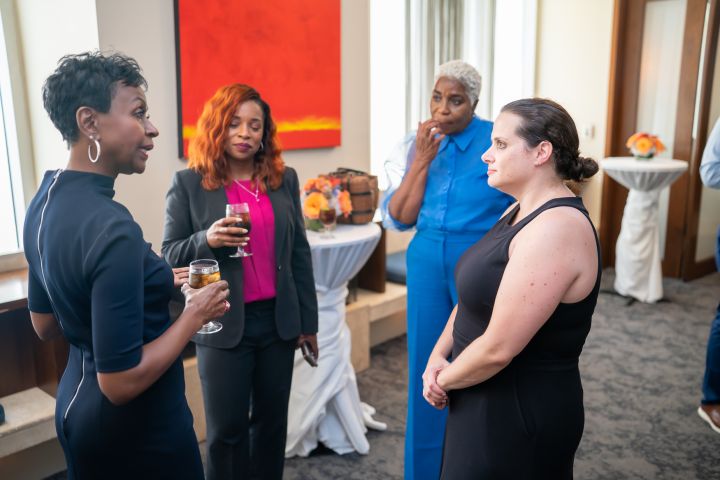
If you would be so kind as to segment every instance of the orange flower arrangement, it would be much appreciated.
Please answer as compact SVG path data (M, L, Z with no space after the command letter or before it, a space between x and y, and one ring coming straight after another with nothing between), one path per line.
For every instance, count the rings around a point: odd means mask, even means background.
M627 141L626 145L634 156L639 159L650 159L657 153L663 152L666 148L659 138L655 135L643 132L639 132L630 136Z
M307 181L304 187L305 193L314 192L319 192L326 193L330 192L340 184L339 180L335 178L321 175L316 178L312 178Z
M338 193L338 200L339 206L343 216L348 217L352 211L352 206L351 199L350 195L348 191L343 190Z
M308 194L303 205L303 212L304 216L310 219L318 219L320 210L328 209L329 203L324 194L315 191Z
M313 230L320 230L323 226L319 221L319 214L321 210L337 207L343 216L348 217L352 211L352 206L349 193L342 188L340 179L330 176L320 175L316 178L312 178L307 181L303 188L305 195L305 199L303 203L303 213L305 218L306 228Z

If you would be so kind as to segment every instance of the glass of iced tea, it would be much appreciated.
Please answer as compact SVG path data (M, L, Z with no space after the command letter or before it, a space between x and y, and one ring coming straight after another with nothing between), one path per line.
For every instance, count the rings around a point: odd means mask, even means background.
M221 280L218 262L212 259L200 259L191 262L189 266L189 286L196 289ZM197 333L202 334L209 334L219 332L222 328L222 324L216 320L211 320L200 328Z
M336 222L336 209L331 205L328 209L320 209L318 218L323 226L323 233L321 236L324 238L334 238L330 231L332 227Z
M251 221L248 203L239 203L237 204L226 204L226 217L236 217L241 220L232 226L246 229L249 235L251 228ZM229 256L233 258L239 258L251 256L252 252L246 252L242 246L238 246L236 253Z

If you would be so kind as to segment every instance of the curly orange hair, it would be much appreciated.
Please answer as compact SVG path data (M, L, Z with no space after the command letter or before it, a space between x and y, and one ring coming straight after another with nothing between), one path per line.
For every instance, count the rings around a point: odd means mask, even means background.
M188 167L203 176L202 185L206 190L212 190L228 184L232 181L230 170L224 151L224 145L231 120L238 106L247 101L255 101L261 108L264 116L262 141L264 148L258 151L254 157L252 178L258 180L260 188L264 191L266 182L274 190L280 186L285 167L281 155L281 150L277 137L277 130L268 105L254 88L243 84L232 84L221 87L205 104L197 124L196 135L190 140Z

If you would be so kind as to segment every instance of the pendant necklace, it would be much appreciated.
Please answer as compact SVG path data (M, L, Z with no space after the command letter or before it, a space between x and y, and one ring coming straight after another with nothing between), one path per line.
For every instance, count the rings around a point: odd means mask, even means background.
M240 187L255 198L256 202L259 203L259 190L258 183L256 180L255 185L255 190L254 192L249 189L242 184L239 180L235 179L233 181Z

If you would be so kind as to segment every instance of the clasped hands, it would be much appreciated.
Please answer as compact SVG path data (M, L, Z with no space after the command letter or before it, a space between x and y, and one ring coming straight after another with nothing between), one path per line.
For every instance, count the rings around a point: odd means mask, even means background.
M437 382L438 376L442 370L450 364L445 358L431 358L428 363L425 371L422 376L423 384L423 396L428 403L435 408L442 410L448 405L448 397L447 392L440 387Z

